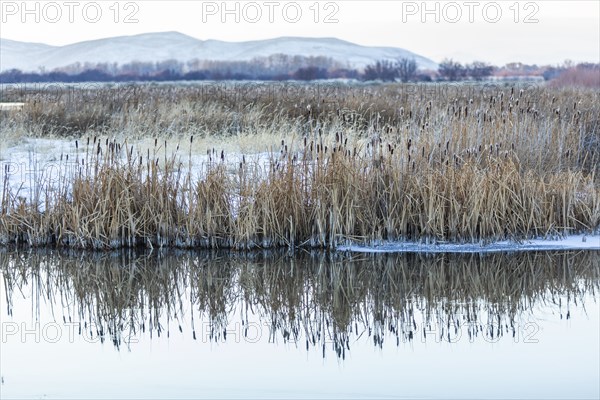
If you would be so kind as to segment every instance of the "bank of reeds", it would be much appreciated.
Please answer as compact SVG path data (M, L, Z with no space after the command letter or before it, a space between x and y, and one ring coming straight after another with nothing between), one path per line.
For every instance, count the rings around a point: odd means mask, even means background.
M428 94L393 85L372 87L342 87L344 97L335 91L320 100L308 85L293 92L244 91L239 104L226 97L202 97L198 88L142 88L126 101L92 101L79 110L88 117L101 116L111 122L87 124L89 129L105 126L112 140L91 136L78 140L70 160L63 159L61 169L72 171L51 182L40 178L27 196L5 171L0 218L0 243L101 249L138 246L253 249L279 247L331 248L348 243L372 244L387 240L474 242L556 236L573 233L597 231L600 224L600 137L598 94L588 91L486 87L460 87L455 98L434 86ZM202 126L222 138L228 130L224 121L243 121L238 127L248 137L265 128L278 143L266 156L234 156L212 148L199 166L195 141L181 135ZM2 130L28 126L46 127L52 118L68 118L69 112L60 101L45 111L37 102L2 123ZM134 145L125 133L139 129L139 135L161 135L148 150ZM166 151L172 140L184 143L179 150ZM95 96L110 96L110 89L101 89Z
M569 170L543 174L524 168L511 150L501 150L496 146L458 155L449 145L424 148L422 152L412 152L409 146L390 145L376 139L363 150L352 147L339 135L334 142L307 140L297 151L283 143L281 150L262 163L240 162L231 166L224 154L214 154L197 170L183 163L177 154L160 154L160 145L141 156L125 143L97 142L70 166L71 172L56 182L40 180L33 196L26 200L13 191L8 174L3 187L0 220L0 240L6 244L104 249L126 247L234 248L239 249L286 247L330 248L343 243L370 244L387 240L472 242L545 236L594 231L600 222L600 191L593 174Z
M9 314L30 308L13 306L24 293L31 293L31 309L43 313L38 318L45 318L45 307L51 308L54 318L79 326L79 334L87 339L112 340L116 347L145 335L183 335L199 341L225 341L228 331L235 341L246 340L250 342L284 340L321 351L332 351L342 358L358 338L372 340L375 345L407 343L415 339L439 341L476 340L496 341L504 335L521 341L526 339L522 321L532 321L534 310L544 306L552 308L556 319L569 317L574 308L581 307L586 296L594 296L598 289L600 262L597 252L570 252L470 255L446 254L427 255L413 254L375 255L357 258L325 253L286 255L279 253L198 253L179 252L140 254L128 252L102 253L68 253L51 251L16 252L1 250L0 267Z

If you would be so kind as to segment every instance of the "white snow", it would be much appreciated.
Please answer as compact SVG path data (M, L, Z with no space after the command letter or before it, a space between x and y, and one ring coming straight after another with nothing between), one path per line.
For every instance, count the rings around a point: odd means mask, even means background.
M600 234L587 235L583 234L579 234L553 239L537 239L525 240L520 242L512 241L502 241L485 244L458 244L452 243L424 244L412 242L389 242L374 246L359 246L355 245L345 246L339 246L336 250L341 251L368 253L387 253L410 252L447 253L471 253L494 252L519 251L562 250L600 250Z
M0 111L4 111L19 110L23 108L25 104L26 103L11 102L13 103L6 103L0 102Z
M229 42L214 40L201 40L176 32L162 32L109 38L80 42L63 46L51 46L35 43L19 42L0 38L0 72L15 68L25 71L38 71L42 66L47 71L77 63L111 63L124 64L132 61L153 62L176 60L183 62L194 60L246 61L258 57L266 57L277 54L330 57L343 64L355 68L361 68L378 60L385 59L414 58L420 68L427 69L437 69L437 64L426 58L400 48L384 47L367 47L334 38L283 37L265 40L241 42Z

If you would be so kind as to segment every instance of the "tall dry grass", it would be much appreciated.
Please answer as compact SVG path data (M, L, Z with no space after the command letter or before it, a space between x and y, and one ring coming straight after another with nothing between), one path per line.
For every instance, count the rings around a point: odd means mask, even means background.
M294 91L258 89L242 92L233 99L190 88L167 87L138 89L127 101L110 101L110 89L98 90L94 102L85 103L79 111L96 122L77 117L87 128L69 126L67 103L43 104L34 102L0 126L5 131L20 127L31 133L60 132L59 125L72 134L104 132L105 136L79 138L74 173L54 185L36 184L36 198L25 198L5 177L0 218L0 242L85 248L152 247L172 246L209 248L334 247L343 243L371 244L387 240L474 242L554 236L572 233L597 231L600 224L600 139L598 94L592 91L472 86L430 86L389 86L343 87L318 93L313 86L297 86ZM232 157L212 147L202 165L192 164L198 152L198 136L182 136L193 132L214 141L233 133L235 138L270 137L269 143L257 143L257 148L270 147L267 159ZM130 145L137 136L159 136L148 149ZM167 152L173 141L187 143Z

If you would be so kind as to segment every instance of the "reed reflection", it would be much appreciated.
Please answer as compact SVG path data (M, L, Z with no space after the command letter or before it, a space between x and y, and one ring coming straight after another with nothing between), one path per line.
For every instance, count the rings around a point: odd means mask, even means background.
M118 348L141 336L190 335L194 340L215 342L232 340L284 342L322 351L324 358L330 350L343 359L357 340L370 340L375 346L398 345L416 340L454 342L459 340L484 341L535 339L535 326L528 325L538 306L551 306L561 318L569 318L571 309L582 304L585 296L596 294L600 284L600 259L598 252L549 252L477 254L430 254L352 255L331 253L262 253L196 252L138 253L134 252L94 253L45 251L0 251L0 263L9 317L23 318L28 316L14 316L14 303L20 296L30 297L34 319L47 319L47 307L55 320L76 325L79 334L102 341L109 340Z

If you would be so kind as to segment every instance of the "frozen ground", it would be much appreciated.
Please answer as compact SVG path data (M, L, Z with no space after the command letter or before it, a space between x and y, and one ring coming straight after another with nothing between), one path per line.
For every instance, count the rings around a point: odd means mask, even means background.
M60 185L82 167L85 159L92 159L96 152L96 147L93 143L87 144L87 139L79 139L77 148L74 139L21 138L0 140L0 164L2 175L2 184L6 181L13 195L29 199L33 197L34 188L40 187L39 183ZM243 160L247 163L251 163L262 169L267 169L271 152L253 152L242 157L240 149L231 148L231 143L214 143L214 147L210 147L205 139L194 143L190 152L189 137L184 140L171 139L166 143L160 140L155 148L154 139L148 139L127 141L128 150L133 145L135 160L141 155L145 164L148 154L162 163L166 157L169 161L176 151L176 164L181 163L182 172L186 172L191 163L193 177L198 178L206 169L207 165L221 162L221 150L225 148L224 156L226 163L234 168ZM98 139L101 144L102 152L106 151L106 136ZM125 159L125 149L122 155ZM275 150L275 157L279 153Z
M372 246L339 246L337 251L361 252L365 253L402 252L472 253L514 251L563 250L600 250L600 234L588 235L583 235L570 235L562 238L550 239L537 239L525 240L520 242L510 241L502 241L485 244L455 244L451 243L423 244L411 242L390 242Z

